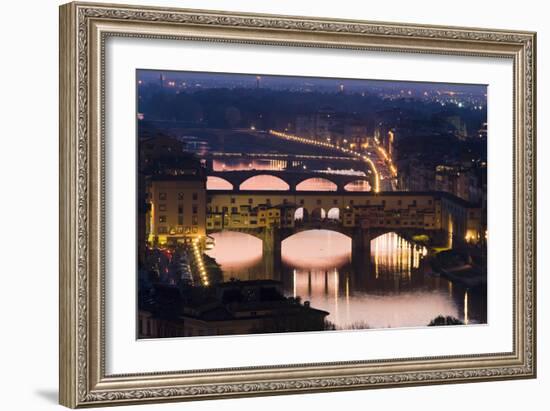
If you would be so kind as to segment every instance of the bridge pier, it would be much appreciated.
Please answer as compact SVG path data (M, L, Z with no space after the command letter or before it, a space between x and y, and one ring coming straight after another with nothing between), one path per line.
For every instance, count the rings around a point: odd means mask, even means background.
M280 280L281 263L282 259L281 252L281 235L279 229L276 227L270 227L264 229L262 233L262 261L265 278L271 278L276 280Z
M371 254L371 242L372 236L370 230L358 227L354 229L352 239L352 264L357 267L364 267L365 263L369 262Z

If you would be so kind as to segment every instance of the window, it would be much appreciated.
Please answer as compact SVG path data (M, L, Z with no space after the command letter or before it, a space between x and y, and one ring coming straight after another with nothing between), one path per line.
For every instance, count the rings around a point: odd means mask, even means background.
M179 205L178 206L178 214L183 214L183 205L181 204Z
M166 200L167 198L167 193L163 192L159 192L159 200Z
M251 198L248 199L248 204L253 204L253 199Z
M416 206L417 205L417 201L415 200L412 201L412 206Z
M193 214L197 214L198 212L198 207L197 205L193 205L192 208L192 212Z
M159 204L159 211L166 211L167 207L166 208L166 204Z
M159 234L166 234L167 232L167 227L165 226L159 226L158 231Z
M300 205L304 205L304 199L300 199L299 201Z
M266 204L270 205L271 203L271 199L267 198L266 200Z
M159 223L166 223L166 216L164 215L159 215Z
M230 200L231 202L231 204L235 204L236 200L236 199L232 197Z
M322 203L321 199L317 199L316 202L317 205L321 205Z
M178 196L177 194L178 200L182 201L183 199L184 201L184 193L182 192L178 192Z
M237 214L238 212L238 208L236 207L232 207L231 210L232 214Z
M402 200L398 200L397 203L398 205L402 205Z
M192 216L192 223L193 225L197 225L198 223L198 217L199 216L196 215Z
M334 205L337 205L338 204L338 200L336 199L334 199L333 202Z
M194 226L192 230L194 234L198 233L198 227Z
M432 205L432 200L428 200L428 204L431 205Z
M382 206L385 206L386 205L386 201L384 200L382 200Z
M351 205L355 204L354 203L354 200L350 200L349 203Z
M194 192L192 195L192 199L195 200L199 199L198 198L198 193Z
M183 215L178 215L178 225L183 225L184 223L183 224L184 218L183 220Z

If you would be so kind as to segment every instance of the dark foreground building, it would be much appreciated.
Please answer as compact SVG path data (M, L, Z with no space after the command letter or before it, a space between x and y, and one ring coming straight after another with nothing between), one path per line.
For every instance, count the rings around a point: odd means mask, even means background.
M265 333L311 331L323 331L331 326L324 320L330 313L310 307L307 301L303 303L298 299L284 297L281 290L281 283L273 280L257 280L253 281L231 281L211 287L189 288L180 290L176 287L158 286L153 289L153 296L147 304L142 304L139 313L139 338L151 338Z

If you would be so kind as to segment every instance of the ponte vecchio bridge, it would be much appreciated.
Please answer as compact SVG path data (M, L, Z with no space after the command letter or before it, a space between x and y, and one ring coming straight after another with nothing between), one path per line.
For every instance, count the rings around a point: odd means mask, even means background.
M355 265L370 257L370 244L372 239L388 232L396 232L409 238L416 234L426 233L448 246L453 241L464 240L469 224L468 219L473 206L465 201L445 192L395 192L377 193L344 191L342 181L336 191L299 191L294 188L286 191L260 190L207 190L207 232L236 231L252 235L262 240L264 267L267 273L275 271L281 262L281 243L287 238L299 232L314 229L325 229L339 232L351 238L352 242L352 260Z

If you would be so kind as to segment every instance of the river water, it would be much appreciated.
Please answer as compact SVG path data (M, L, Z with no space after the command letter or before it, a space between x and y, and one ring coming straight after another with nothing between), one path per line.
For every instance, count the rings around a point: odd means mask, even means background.
M467 324L486 323L485 294L451 282L444 278L427 274L428 270L424 249L413 245L394 233L388 233L375 239L371 244L371 255L363 267L354 267L351 263L351 239L339 233L326 230L311 230L299 233L283 241L282 246L283 266L281 272L268 277L282 282L285 295L299 297L304 301L310 301L312 307L324 310L330 313L327 319L338 329L351 329L425 326L438 315L453 316ZM247 280L267 278L262 266L262 245L260 240L247 234L232 232L212 234L215 239L215 248L207 252L221 265L226 282L232 278Z

